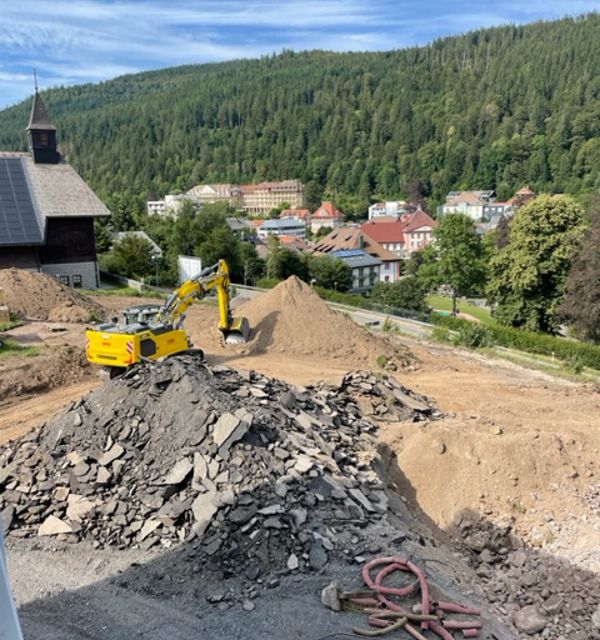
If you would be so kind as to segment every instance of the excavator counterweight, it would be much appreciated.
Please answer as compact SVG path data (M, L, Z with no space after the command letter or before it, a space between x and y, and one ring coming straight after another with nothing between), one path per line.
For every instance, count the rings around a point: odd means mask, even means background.
M202 355L200 350L194 349L189 337L182 327L186 311L194 300L204 298L213 288L217 292L219 315L218 327L226 344L239 344L247 341L250 333L249 323L245 317L232 317L229 292L230 282L228 265L223 259L216 264L204 269L198 276L184 282L171 294L163 305L137 305L124 311L124 322L118 323L116 319L108 323L99 324L86 331L86 356L90 362L101 365L107 369L111 377L131 366L144 361L161 359L188 351Z

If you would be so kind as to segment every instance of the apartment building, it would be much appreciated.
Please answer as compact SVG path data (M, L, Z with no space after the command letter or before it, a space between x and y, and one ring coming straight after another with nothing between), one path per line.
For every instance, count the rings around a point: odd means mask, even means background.
M242 199L242 208L248 213L258 215L268 215L271 210L276 208L285 202L293 209L302 207L304 192L304 186L299 180L286 180L281 182L264 182L256 184L241 185Z
M218 202L225 202L233 207L238 208L242 205L242 188L238 185L226 183L220 184L210 184L198 185L189 190L186 195L198 203L203 204Z

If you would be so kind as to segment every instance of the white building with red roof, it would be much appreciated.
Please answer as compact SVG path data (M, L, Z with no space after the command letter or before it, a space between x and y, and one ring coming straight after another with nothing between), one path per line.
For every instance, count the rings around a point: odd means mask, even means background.
M320 228L329 227L333 229L342 226L344 219L344 214L330 201L323 201L318 209L314 213L310 215L310 228L313 233L316 233Z
M412 253L425 247L432 241L433 231L437 223L423 209L419 209L413 213L406 214L396 221L389 221L389 218L375 218L361 225L361 231L389 251L402 258L409 258Z
M400 257L404 257L404 245L405 241L404 234L405 223L398 221L392 221L386 216L386 221L381 221L377 219L370 220L361 226L361 231L380 244L389 251Z
M413 253L422 249L432 242L433 238L433 232L438 223L427 213L420 208L407 219L404 229L404 235L405 241L404 250L406 257L410 257Z

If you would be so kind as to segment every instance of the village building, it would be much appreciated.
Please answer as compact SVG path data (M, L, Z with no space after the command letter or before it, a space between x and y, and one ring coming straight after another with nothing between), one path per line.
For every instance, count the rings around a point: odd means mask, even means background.
M378 202L372 205L368 209L368 219L370 220L382 217L390 217L394 219L397 219L406 213L410 213L416 210L417 206L405 201L387 201L385 202Z
M404 254L408 259L415 252L423 249L433 241L433 232L438 223L421 208L405 220L404 235L405 241Z
M257 184L253 184L243 185L240 187L242 195L241 207L246 213L266 216L274 209L285 203L291 208L300 208L303 203L304 186L299 180L286 180L279 182L264 182Z
M299 219L308 222L310 219L310 213L309 209L303 208L297 208L295 209L283 209L280 214L280 219L291 218Z
M306 227L303 221L295 219L276 219L272 220L267 220L258 228L257 233L259 238L264 239L271 235L279 236L284 235L304 239L306 236Z
M168 194L162 200L148 201L146 207L148 215L156 215L164 217L177 217L181 211L186 202L190 202L198 208L198 204L196 201L186 194Z
M400 279L402 259L382 246L363 232L357 227L342 227L332 231L317 242L314 248L314 253L318 255L334 255L334 252L349 250L361 250L380 261L381 265L379 271L379 282L395 282Z
M361 231L389 251L401 258L405 258L404 245L405 245L404 230L405 224L399 221L387 221L383 222L373 219L361 225Z
M438 214L445 215L455 213L460 213L468 216L474 221L480 221L484 213L484 207L495 201L495 192L492 190L484 191L453 191L449 192L445 203L438 208Z
M234 184L225 183L221 184L210 184L198 185L187 191L186 195L194 201L200 204L204 204L218 202L224 202L235 208L241 207L242 203L242 190L240 186Z
M44 272L56 277L69 286L91 289L99 287L99 277L93 224L95 219L108 217L111 213L79 175L62 157L57 148L56 127L52 124L40 94L36 89L27 130L29 152L0 152L0 268L14 267Z
M331 257L338 259L348 266L351 272L352 279L352 283L349 289L349 293L369 293L374 286L380 281L382 262L365 251L361 249L347 249L345 250L337 250L330 253Z
M334 229L341 226L344 220L344 215L331 201L323 201L318 209L314 213L310 214L309 225L312 233L316 233L323 228L329 228Z
M375 218L361 225L361 231L389 251L404 259L410 258L412 254L428 245L433 240L433 231L437 223L423 209L419 209L413 213L405 214L397 221L389 221L388 217Z

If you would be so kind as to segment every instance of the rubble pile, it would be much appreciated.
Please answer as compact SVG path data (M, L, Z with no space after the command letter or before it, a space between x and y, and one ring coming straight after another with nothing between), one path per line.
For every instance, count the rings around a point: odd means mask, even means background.
M424 396L419 395L398 383L396 379L392 377L377 375L367 371L357 371L346 374L342 380L339 390L339 394L344 394L357 403L363 415L375 420L388 422L403 421L417 421L442 418L443 414L432 406L431 401Z
M482 581L486 596L506 622L513 624L523 638L537 638L547 640L581 640L600 639L600 579L598 575L575 566L535 548L526 547L509 525L499 526L484 520L466 518L459 525L460 538L469 555L469 561Z
M201 559L217 558L223 570L267 573L280 569L320 570L332 557L353 557L360 542L370 537L387 513L386 489L370 465L375 449L375 423L364 417L354 396L372 397L376 415L390 414L416 420L430 419L438 413L431 403L388 378L361 372L348 373L340 386L296 387L253 372L239 372L224 366L206 366L190 356L180 356L161 363L140 366L80 400L55 421L5 447L0 454L0 507L10 536L54 535L65 541L91 540L95 546L148 547L195 541Z

